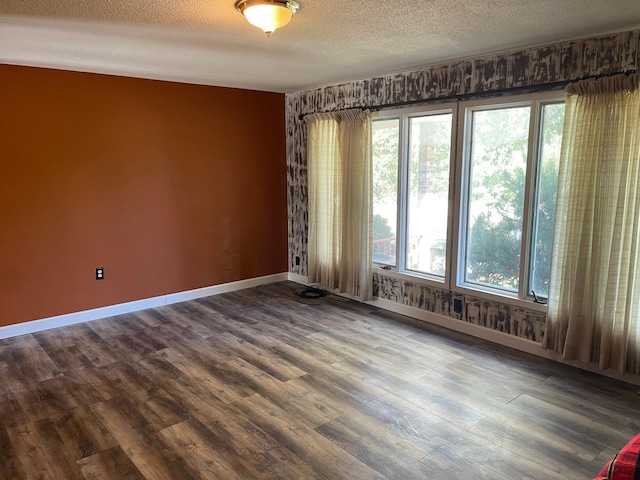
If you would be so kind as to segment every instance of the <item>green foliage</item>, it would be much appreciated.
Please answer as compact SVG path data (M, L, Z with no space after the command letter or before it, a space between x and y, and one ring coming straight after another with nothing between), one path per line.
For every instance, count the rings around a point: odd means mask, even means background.
M438 274L444 275L446 270L446 241L443 239L434 242L430 248L431 260L430 271L440 273Z
M411 146L409 168L410 191L415 195L419 195L418 185L422 181L428 183L428 192L449 192L449 183L451 128L451 116L448 114L432 116L411 118ZM426 167L428 162L428 171L421 171L421 166Z
M471 227L469 239L470 247L468 254L468 276L471 280L517 292L519 280L522 220L522 210L524 195L524 183L525 173L522 167L511 171L499 171L489 176L485 177L483 183L488 192L493 192L495 195L486 200L486 210L479 214Z
M373 142L374 173L373 182L373 195L374 203L381 202L396 201L398 184L399 146L399 128L397 119L389 119L375 122L372 134ZM448 191L450 155L450 124L443 121L429 121L428 132L430 143L431 170L429 174L429 181L431 185L431 191ZM409 164L409 187L411 192L417 192L419 177L419 164L417 160L420 156L420 124L421 118L417 117L412 124L412 132L411 160Z
M519 223L505 217L498 223L491 222L488 215L484 213L479 215L471 228L467 268L467 276L469 280L511 290L517 290L518 286L519 265L520 253Z
M474 126L472 165L472 180L470 216L476 218L469 228L467 258L467 280L517 292L519 280L522 219L528 139L529 108L511 108L478 112L474 114Z
M378 214L373 214L373 239L375 240L392 238L394 235L392 230L388 223L387 219Z
M398 181L398 140L399 130L397 120L394 119L377 122L378 127L373 129L372 135L373 139L373 156L375 160L373 180L373 195L374 203L387 201L390 198L395 199L397 195Z
M540 176L541 182L544 186L539 192L536 222L537 227L536 234L533 240L534 244L533 259L532 266L533 270L529 288L541 296L547 297L551 262L551 251L553 235L557 185L557 165L552 161L545 161L542 165Z

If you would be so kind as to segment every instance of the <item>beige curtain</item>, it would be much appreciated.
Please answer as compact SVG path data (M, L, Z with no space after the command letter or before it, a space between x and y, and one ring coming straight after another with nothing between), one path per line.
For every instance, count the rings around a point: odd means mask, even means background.
M319 283L343 293L358 297L363 301L372 299L372 165L371 142L371 115L369 111L355 110L307 115L305 119L308 128L307 141L308 176L309 192L308 276L311 283Z
M613 368L621 372L640 374L639 339L640 273L639 217L640 213L640 95L638 75L620 76L582 81L569 85L560 162L550 285L548 323L544 346L562 354L565 359L586 362L597 362L602 369Z

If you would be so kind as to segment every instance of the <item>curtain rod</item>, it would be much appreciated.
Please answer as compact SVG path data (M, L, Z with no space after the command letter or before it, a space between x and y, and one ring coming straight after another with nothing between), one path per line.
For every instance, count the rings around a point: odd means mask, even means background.
M342 111L357 108L374 111L412 106L417 106L438 103L442 103L454 100L458 101L504 95L514 93L533 93L547 91L558 90L565 87L570 83L584 80L610 77L623 74L628 75L634 74L639 71L635 69L621 72L582 76L573 80L569 80L515 87L499 89L483 92L460 94L421 100L383 104L372 106L357 106L319 112L310 112L298 115L298 119L302 120L308 115L315 113L328 113Z

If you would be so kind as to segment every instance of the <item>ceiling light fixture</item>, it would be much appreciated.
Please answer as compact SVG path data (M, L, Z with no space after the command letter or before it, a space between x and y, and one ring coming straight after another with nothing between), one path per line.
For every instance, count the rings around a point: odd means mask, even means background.
M263 30L269 36L278 28L285 26L300 7L296 1L288 0L237 0L234 7L239 10L251 24Z

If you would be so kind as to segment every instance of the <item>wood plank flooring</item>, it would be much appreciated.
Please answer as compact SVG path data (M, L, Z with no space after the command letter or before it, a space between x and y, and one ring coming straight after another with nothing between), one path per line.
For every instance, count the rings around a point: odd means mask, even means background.
M636 387L533 357L334 296L316 300L300 300L293 291L300 285L285 282L0 341L0 479L140 479L328 479L436 479L440 480L483 479L591 479L612 454L640 431L640 399Z

